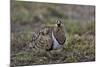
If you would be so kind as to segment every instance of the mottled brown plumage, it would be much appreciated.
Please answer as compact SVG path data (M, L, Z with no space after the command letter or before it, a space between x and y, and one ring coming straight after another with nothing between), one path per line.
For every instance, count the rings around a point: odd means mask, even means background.
M56 26L52 25L54 26L46 26L39 31L36 35L37 36L36 39L33 39L35 44L34 45L36 48L48 50L53 49L55 48L52 46L57 45L56 46L56 47L60 45L63 45L65 43L66 39L64 27L62 22L61 21L57 21ZM57 44L58 41L58 44L58 45L55 44ZM56 40L57 42L55 42Z
M62 26L58 27L55 27L53 31L55 37L59 44L63 45L64 44L66 40L65 31L64 31Z

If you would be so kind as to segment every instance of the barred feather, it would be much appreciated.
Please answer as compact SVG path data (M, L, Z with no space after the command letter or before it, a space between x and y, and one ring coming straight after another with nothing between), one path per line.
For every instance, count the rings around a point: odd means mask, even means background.
M41 29L40 31L36 32L33 33L32 42L31 43L34 48L38 49L42 49L47 50L59 48L65 43L66 38L64 29L62 25L61 24L63 23L60 23L55 26L47 26ZM58 25L58 26L57 27L57 25Z

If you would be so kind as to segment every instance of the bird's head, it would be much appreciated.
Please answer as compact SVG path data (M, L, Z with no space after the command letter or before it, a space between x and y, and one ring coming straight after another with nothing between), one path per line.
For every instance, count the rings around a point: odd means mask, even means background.
M55 21L57 22L57 27L60 27L64 24L59 20Z

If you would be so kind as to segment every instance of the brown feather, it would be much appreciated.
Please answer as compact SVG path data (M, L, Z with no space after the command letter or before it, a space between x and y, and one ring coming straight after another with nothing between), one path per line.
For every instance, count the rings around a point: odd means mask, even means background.
M55 37L59 44L63 45L65 43L66 39L64 28L61 26L59 27L54 28L53 32Z

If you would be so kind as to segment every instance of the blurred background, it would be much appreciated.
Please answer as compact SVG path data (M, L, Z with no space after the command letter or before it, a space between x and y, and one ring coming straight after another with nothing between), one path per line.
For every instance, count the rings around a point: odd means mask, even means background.
M49 24L56 23L55 21L59 19L63 20L63 21L65 25L67 30L71 33L72 33L72 30L69 30L69 27L74 27L71 25L75 25L74 24L78 26L76 27L81 27L86 28L86 25L89 24L89 26L92 22L96 21L95 20L94 16L95 12L94 6L90 6L78 5L73 5L57 4L41 3L33 2L35 3L31 2L23 2L19 1L21 2L15 1L17 2L12 2L11 5L11 32L17 32L22 31L29 30L33 31L36 28L38 28L42 26L42 24ZM75 30L75 28L72 29Z
M48 3L31 2L15 1L11 1L11 59L12 65L23 65L40 64L57 63L75 62L82 62L91 61L95 61L95 6L86 5L82 5L66 4L58 4L52 3L54 4ZM31 36L31 32L33 32L40 29L45 25L48 25L55 24L57 19L58 21L59 19L62 20L65 26L66 32L67 32L68 40L65 44L65 48L62 54L56 56L56 59L54 55L51 57L46 56L49 54L43 54L43 53L39 55L34 54L34 52L30 51L31 52L26 52L21 48L24 48L31 39L32 35ZM63 56L63 60L62 58Z

